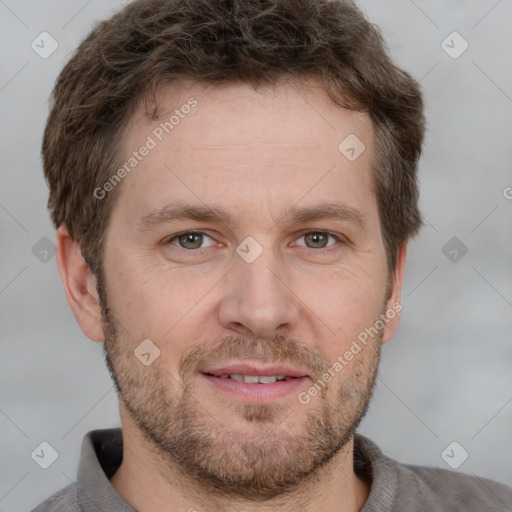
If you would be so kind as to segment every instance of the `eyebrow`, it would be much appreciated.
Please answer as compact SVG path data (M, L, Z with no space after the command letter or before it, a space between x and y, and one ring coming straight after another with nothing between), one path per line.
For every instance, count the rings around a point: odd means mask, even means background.
M168 222L185 219L201 222L222 224L232 226L232 216L221 207L202 205L193 205L181 202L177 202L167 205L160 209L151 212L144 216L137 224L138 229L151 229ZM320 220L334 219L349 222L365 232L370 230L365 216L358 209L339 203L323 202L315 206L299 208L297 205L289 209L285 214L275 221L275 225L281 222L292 223L305 223Z

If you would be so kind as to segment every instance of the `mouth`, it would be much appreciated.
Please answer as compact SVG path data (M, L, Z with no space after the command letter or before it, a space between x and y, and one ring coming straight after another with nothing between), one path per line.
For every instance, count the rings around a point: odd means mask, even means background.
M254 401L268 401L283 397L304 386L306 382L312 381L304 371L285 366L259 367L249 364L237 364L222 367L202 370L201 376L217 390L221 390L240 400L247 399Z

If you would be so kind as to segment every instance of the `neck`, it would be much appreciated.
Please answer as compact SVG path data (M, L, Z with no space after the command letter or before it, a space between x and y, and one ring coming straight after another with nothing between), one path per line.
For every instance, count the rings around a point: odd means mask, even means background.
M173 459L158 456L153 446L140 432L127 415L122 414L123 444L123 462L111 480L111 484L127 503L139 512L149 512L155 510L202 512L237 512L241 510L248 512L264 511L287 512L296 511L298 503L303 512L357 512L361 510L368 496L370 489L369 484L358 477L353 470L353 437L327 465L305 479L299 490L262 502L246 501L232 497L214 496L211 489L205 489L201 484L184 474Z

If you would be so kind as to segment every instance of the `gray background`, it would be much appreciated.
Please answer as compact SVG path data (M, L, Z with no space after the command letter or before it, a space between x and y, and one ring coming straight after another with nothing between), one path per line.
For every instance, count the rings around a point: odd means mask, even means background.
M512 4L511 0L391 1L365 0L358 3L372 20L380 25L395 60L421 82L425 94L428 134L420 167L421 207L428 224L410 246L404 289L402 322L394 338L385 347L374 400L360 431L377 442L385 452L401 461L449 468L441 454L449 444L456 440L470 455L456 470L512 484L512 343L512 229L512 202L504 191L511 187L512 127L512 30ZM103 361L101 344L91 342L80 331L68 307L51 251L44 262L34 255L44 249L43 237L56 240L46 209L47 188L43 178L39 152L51 88L65 60L95 22L110 15L121 2L92 0L54 1L0 0L0 99L1 161L0 216L2 240L0 266L1 356L1 453L0 510L25 511L74 479L82 437L88 430L119 425L116 397ZM59 458L45 471L32 460L31 453L44 440L58 450ZM31 43L42 31L48 31L60 46L45 60L31 48ZM469 48L455 60L446 53L440 44L455 30L469 43ZM443 247L455 235L458 261L452 262L443 252ZM460 39L447 39L453 54L462 48ZM460 460L462 447L449 452L452 462ZM460 242L469 250L462 258Z

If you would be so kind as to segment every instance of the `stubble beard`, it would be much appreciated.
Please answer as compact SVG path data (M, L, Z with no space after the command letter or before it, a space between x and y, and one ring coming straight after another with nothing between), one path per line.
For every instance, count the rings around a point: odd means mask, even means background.
M325 468L352 438L368 409L376 379L380 357L382 330L342 372L341 376L322 388L320 394L311 400L305 421L298 432L292 416L278 404L235 404L235 410L247 427L240 430L226 429L208 411L215 408L194 395L193 380L202 361L211 361L212 355L256 357L261 360L288 364L302 362L302 366L314 368L314 375L321 376L330 365L320 353L281 336L264 344L244 338L232 338L212 348L196 347L183 356L180 362L181 383L156 362L149 366L142 365L134 356L130 340L121 338L107 304L103 299L102 310L105 339L104 348L106 363L121 401L160 462L159 469L165 478L166 468L178 470L184 478L194 483L206 492L224 498L264 501L295 492L310 478L314 478L321 468ZM293 424L295 431L289 431Z

